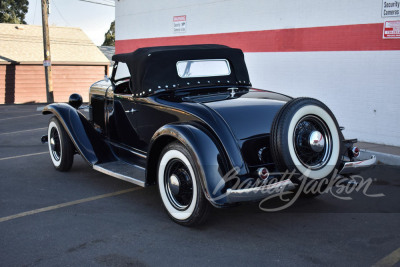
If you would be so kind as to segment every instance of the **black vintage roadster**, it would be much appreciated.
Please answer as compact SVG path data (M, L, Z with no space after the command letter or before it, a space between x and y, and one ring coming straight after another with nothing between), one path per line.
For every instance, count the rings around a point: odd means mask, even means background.
M358 160L359 150L353 146L356 140L345 140L334 116L327 106L313 98L293 98L274 92L252 89L242 50L219 45L192 45L187 46L153 47L139 49L131 53L113 55L114 64L111 78L94 83L90 88L89 119L81 111L82 98L76 94L71 95L69 104L61 103L50 104L44 108L43 114L54 114L49 123L47 136L42 137L43 142L48 142L51 160L58 171L68 171L72 166L74 154L80 154L93 169L140 186L158 185L161 198L168 214L174 221L184 225L194 225L204 221L210 206L225 207L239 202L260 200L272 194L295 189L301 180L318 181L324 178L329 179L338 175L347 175L374 164L376 159Z

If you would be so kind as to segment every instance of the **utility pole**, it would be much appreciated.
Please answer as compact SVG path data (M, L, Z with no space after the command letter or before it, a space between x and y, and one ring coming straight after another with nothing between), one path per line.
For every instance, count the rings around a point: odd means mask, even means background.
M46 90L47 103L53 103L54 101L53 90L52 77L51 64L50 43L49 32L48 21L48 17L49 9L48 0L41 0L42 12L42 22L43 36L44 58L43 64L45 68Z

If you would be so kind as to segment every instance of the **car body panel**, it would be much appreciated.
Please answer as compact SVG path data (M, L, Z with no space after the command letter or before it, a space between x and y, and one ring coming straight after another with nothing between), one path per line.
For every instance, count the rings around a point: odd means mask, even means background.
M291 98L275 93L269 92L251 91L251 97L245 94L238 98L231 98L221 101L210 102L204 104L220 115L231 129L237 140L247 139L258 135L270 133L271 126L275 115L285 103L291 99Z

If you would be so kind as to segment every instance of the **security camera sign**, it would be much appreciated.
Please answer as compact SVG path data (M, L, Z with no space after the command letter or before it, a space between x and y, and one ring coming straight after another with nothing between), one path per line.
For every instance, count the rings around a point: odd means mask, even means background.
M383 0L382 3L382 17L396 17L400 16L400 0Z
M383 35L383 39L396 39L400 38L400 20L395 20L397 21L386 21L384 24Z
M185 33L186 31L186 26L187 24L186 19L186 15L182 15L180 16L174 16L173 19L173 25L174 33Z

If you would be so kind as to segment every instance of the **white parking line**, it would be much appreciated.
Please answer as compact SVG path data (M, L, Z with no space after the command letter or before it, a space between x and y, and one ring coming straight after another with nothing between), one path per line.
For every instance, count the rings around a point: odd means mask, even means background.
M40 130L47 129L47 127L42 127L44 128L39 128L24 130L11 132L1 133L0 134L1 135L14 134L26 132L36 131Z
M0 218L0 222L2 222L18 218L43 212L57 209L65 207L79 204L104 198L110 197L127 193L142 189L141 187L133 187L135 188L131 188L111 193L100 195L82 199L64 203L59 204L42 208L33 210L12 215Z
M35 116L42 116L42 114L34 114L32 115L20 116L16 117L6 118L0 119L0 121L14 119L23 118Z
M33 113L36 111L34 110L9 110L5 111L0 111L0 114L7 114L22 113Z
M385 257L380 260L375 264L374 263L373 267L381 267L385 266L386 267L393 266L398 263L400 262L400 248L397 249Z
M14 159L24 157L39 155L49 153L48 151L44 152L41 152L37 153L27 154L15 156L8 157L2 158L0 158L0 161L5 160Z

